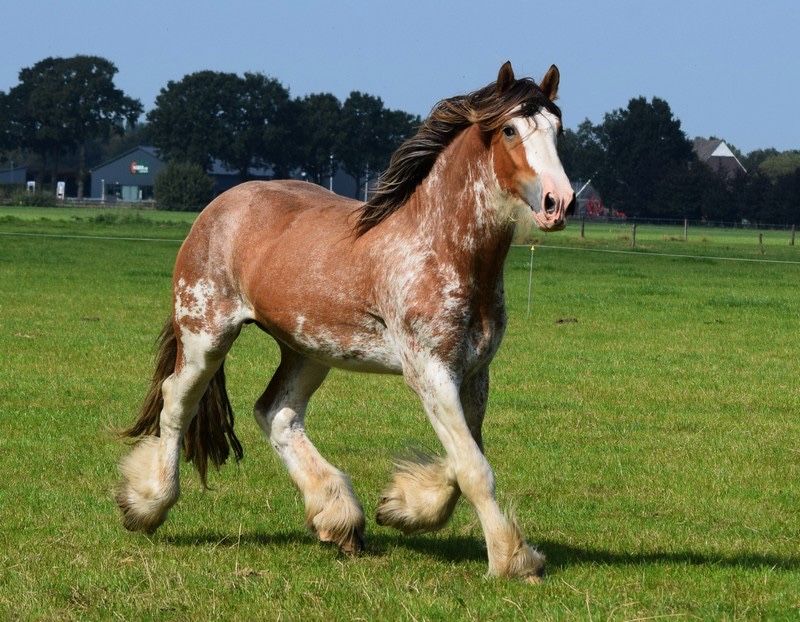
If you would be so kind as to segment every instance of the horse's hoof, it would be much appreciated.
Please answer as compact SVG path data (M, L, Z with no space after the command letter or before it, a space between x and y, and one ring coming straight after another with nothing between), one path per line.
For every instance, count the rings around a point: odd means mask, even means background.
M363 552L364 548L364 543L363 534L356 532L354 532L351 537L343 542L339 546L340 552L348 556L357 556Z
M125 529L132 532L141 532L151 536L166 519L169 507L153 508L152 504L142 503L134 492L128 487L122 484L116 492L115 500L122 514L122 524Z
M331 543L337 545L341 553L350 556L355 556L361 553L364 548L363 530L354 530L346 534L336 535L326 531L321 531L317 534L321 543Z
M523 580L525 583L533 585L540 585L544 583L544 579L543 575L529 575L523 578Z

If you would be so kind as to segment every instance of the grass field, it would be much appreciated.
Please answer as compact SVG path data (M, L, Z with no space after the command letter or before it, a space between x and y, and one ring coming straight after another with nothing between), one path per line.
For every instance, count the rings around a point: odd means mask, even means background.
M366 554L345 559L304 531L301 501L249 413L276 365L277 348L254 327L244 330L225 367L246 459L210 476L212 490L203 492L189 464L183 467L183 497L155 537L131 534L121 529L111 493L123 448L112 432L131 421L149 381L153 341L168 311L170 274L178 242L188 230L192 215L133 211L1 208L0 223L0 619L409 619L541 620L554 619L797 619L800 615L800 343L800 263L741 262L655 255L665 253L800 262L800 246L788 246L788 232L765 232L763 249L752 231L691 230L688 243L674 230L641 226L635 255L567 249L628 250L629 228L595 224L580 241L577 228L539 238L533 257L533 305L526 319L529 249L512 248L506 274L510 327L492 370L492 389L484 437L503 505L513 506L528 537L548 556L548 577L540 587L488 578L480 529L472 509L462 500L450 525L436 534L407 537L377 526L371 518L390 470L390 456L409 447L439 447L415 398L399 378L332 373L311 404L307 429L325 456L349 473L369 518ZM103 237L140 237L162 241L118 240Z

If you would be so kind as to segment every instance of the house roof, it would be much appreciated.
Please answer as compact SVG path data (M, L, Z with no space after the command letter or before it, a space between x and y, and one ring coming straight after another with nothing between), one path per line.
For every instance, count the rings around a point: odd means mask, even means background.
M587 183L581 180L571 181L571 185L574 192L579 193L578 200L588 200L593 198L600 199L600 195L596 188L591 183Z
M90 169L90 172L95 171L121 159L127 158L132 154L139 151L142 151L162 162L164 161L160 156L157 149L152 146L144 146L140 145L114 157Z
M724 173L725 175L730 176L743 172L747 172L745 168L738 159L727 144L722 139L706 139L697 137L693 142L693 147L698 159L708 165L713 170Z

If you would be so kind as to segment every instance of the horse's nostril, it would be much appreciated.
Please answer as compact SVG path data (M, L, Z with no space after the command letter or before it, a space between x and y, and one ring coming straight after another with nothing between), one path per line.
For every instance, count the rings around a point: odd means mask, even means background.
M544 205L546 214L552 214L556 209L556 202L552 195L549 192L545 197Z

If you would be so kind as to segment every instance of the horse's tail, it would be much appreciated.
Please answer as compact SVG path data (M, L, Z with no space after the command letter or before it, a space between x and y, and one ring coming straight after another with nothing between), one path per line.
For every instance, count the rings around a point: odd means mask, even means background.
M192 420L183 440L184 455L187 461L193 462L204 486L207 487L207 471L209 458L216 469L226 462L232 449L237 461L243 457L243 447L234 432L234 413L227 394L223 362L211 379L197 407L197 414ZM162 382L174 372L177 358L178 339L170 316L164 325L157 341L156 365L149 389L135 423L121 433L123 437L133 438L160 435L160 414L163 407Z

